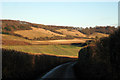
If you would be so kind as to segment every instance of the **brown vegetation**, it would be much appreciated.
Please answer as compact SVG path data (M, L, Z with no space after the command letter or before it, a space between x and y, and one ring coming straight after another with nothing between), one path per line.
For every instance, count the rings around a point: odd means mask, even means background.
M97 26L95 27L91 28L93 27L87 28L89 27L83 28L78 29L79 31L87 35L89 35L96 32L106 34L110 34L117 30L118 29L113 26Z
M2 45L30 45L30 43L22 41L12 40L8 40L2 39Z
M43 38L48 38L46 37L50 38L56 36L61 37L65 37L67 35L63 35L52 32L51 31L40 28L36 28L32 27L31 26L32 30L22 30L16 31L13 33L20 35L29 39L35 39L33 40L40 38L40 37Z
M2 66L2 80L34 80L38 77L40 77L45 73L54 67L63 63L71 61L75 61L76 59L77 58L64 57L60 56L62 57L58 56L60 57L53 55L37 54L33 55L35 54L30 54L16 51L14 50L10 50L2 49L2 63L3 61Z
M70 39L68 40L54 40L42 41L32 41L32 44L53 44L54 45L59 44L63 44L66 45L64 44L69 45L75 43L85 43L87 40L91 40L89 39Z
M60 44L68 44L79 43L83 43L88 40L91 40L89 39L82 39L84 38L78 39L71 39L65 40L67 39L57 40L46 40L42 41L32 40L28 40L17 36L11 35L2 34L2 35L0 35L1 36L2 36L2 44L5 45L25 45L34 44L32 45L36 44L34 45L38 44L42 44L46 45L53 44L53 45ZM58 37L57 36L57 38L58 38Z
M1 20L2 22L2 33L7 34L13 34L14 31L19 30L30 30L31 28L30 27L30 23L24 21L10 20Z
M99 37L97 38L107 37L110 35L102 33L95 32L95 33L89 35L88 37L91 38L96 38Z
M83 48L81 51L80 49L78 62L74 67L75 71L78 78L83 80L85 79L94 80L92 79L97 79L114 80L118 80L120 77L120 48L119 50L120 42L120 29L117 30L117 31L110 35L110 37L106 38L102 38L94 43L95 44L91 44L94 46L88 45L90 46Z
M89 27L91 28L78 28L66 26L61 26L49 25L37 24L23 21L15 20L1 20L2 22L2 33L5 34L15 35L16 36L21 37L28 40L52 40L67 39L82 38L90 38L85 35L89 35L92 34L96 32L98 33L111 34L114 30L115 32L116 28L111 26L103 27L99 26L98 28L98 26L93 28Z
M60 29L55 31L59 32L62 33L62 34L71 36L78 37L86 37L86 35L76 30L66 29Z

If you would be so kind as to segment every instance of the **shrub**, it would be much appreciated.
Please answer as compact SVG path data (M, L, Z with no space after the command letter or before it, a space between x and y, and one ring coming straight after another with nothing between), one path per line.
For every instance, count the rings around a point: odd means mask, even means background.
M2 49L2 80L35 80L39 75L39 77L41 76L48 71L54 67L63 63L71 61L75 61L76 60L75 58L63 57L59 57L50 55L40 54L37 55L25 53L24 52L20 52L13 50Z
M93 43L86 47L81 50L80 49L78 62L74 67L75 71L78 78L83 79L83 80L87 78L88 79L96 79L117 80L120 78L120 48L119 50L120 42L120 28L112 34L111 33L110 37L106 38L102 38L99 40L97 40L93 45Z

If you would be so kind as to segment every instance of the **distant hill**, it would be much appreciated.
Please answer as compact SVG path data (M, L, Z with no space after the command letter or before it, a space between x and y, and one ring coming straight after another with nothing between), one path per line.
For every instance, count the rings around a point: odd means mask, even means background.
M1 21L2 21L2 34L5 34L17 36L21 37L25 39L32 40L52 40L67 39L82 38L95 38L95 36L106 37L105 35L107 34L107 35L113 32L116 28L112 27L103 27L87 28L83 29L83 27L81 30L74 28L76 27L63 26L47 25L32 23L24 21L15 20L0 20ZM104 32L107 31L106 33ZM96 33L97 31L97 35Z
M107 34L111 34L118 29L113 26L95 26L97 27L93 27L87 28L89 27L78 29L78 30L83 33L87 35L89 35L95 33L95 32L100 33Z
M8 34L17 36L22 37L26 39L33 40L49 40L64 39L71 39L84 37L87 36L82 33L74 29L72 28L74 27L64 26L59 26L49 25L37 24L23 21L15 20L2 20L2 33L4 34ZM65 32L69 33L68 34L60 32L61 30L62 29L66 30Z
M24 21L12 20L1 20L2 22L2 33L5 34L13 34L15 32L13 31L20 30L31 30L31 26L30 28L31 24L29 23Z

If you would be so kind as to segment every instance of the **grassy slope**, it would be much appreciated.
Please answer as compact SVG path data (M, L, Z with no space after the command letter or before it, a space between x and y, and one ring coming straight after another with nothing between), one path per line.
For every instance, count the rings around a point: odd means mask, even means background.
M80 47L69 45L25 45L21 46L23 45L15 46L7 46L3 45L3 48L9 49L13 49L17 51L27 52L32 53L37 53L50 54L61 55L74 56L78 56L78 51L82 48Z
M2 39L11 40L23 41L27 42L31 42L31 41L17 36L10 35L2 34ZM1 37L1 33L0 35Z
M79 37L86 37L86 35L76 30L72 30L64 29L58 29L60 30L55 30L65 35L67 35Z
M99 38L104 37L108 37L110 35L107 34L95 32L95 33L89 35L88 37L91 38L96 38L96 36Z
M70 39L72 39L76 36L74 35L78 36L79 35L81 35L81 37L85 37L78 31L77 30L77 35L76 35L76 30L73 32L73 27L60 26L44 25L31 23L23 21L9 20L2 20L2 33L7 34L9 34L18 36L23 37L29 39L39 40L43 40L46 39L44 40L59 39L64 39L62 38L67 39L65 38ZM72 30L72 31L66 31L70 33L67 33L72 36L66 36L68 34L63 35L62 33L56 31L56 30L60 30L58 29ZM71 34L72 32L72 35Z
M82 32L81 32L77 30L73 29L73 27L63 26L58 26L48 25L36 24L23 21L13 20L2 20L2 33L7 34L15 35L20 37L24 37L26 39L42 40L53 40L58 39L56 40L63 39L72 39L78 37L88 37L84 34L83 33L86 32L90 32L90 30L91 30L91 33L94 33L95 32L94 29L87 29L86 31L86 28L84 32L84 29L82 34ZM100 28L100 29L97 30L98 31L99 31L100 33L101 29L104 31L105 29ZM110 30L114 28L107 29L109 31L113 31L112 30ZM104 36L103 34L102 36Z
M65 35L58 34L51 31L40 28L30 27L33 29L31 30L20 30L13 32L16 34L18 34L24 37L29 37L27 38L32 39L41 37L45 38L43 37L49 37L60 36L65 37Z
M8 42L6 43L5 44L9 43L9 41L10 41L14 42L12 41L17 42L15 41L19 42L18 41L26 42L32 44L65 44L78 43L83 43L87 40L89 39L78 39L64 40L58 40L44 41L35 41L29 40L19 37L11 35L2 34L3 45L5 43L3 42ZM14 43L13 42L13 44L14 44Z

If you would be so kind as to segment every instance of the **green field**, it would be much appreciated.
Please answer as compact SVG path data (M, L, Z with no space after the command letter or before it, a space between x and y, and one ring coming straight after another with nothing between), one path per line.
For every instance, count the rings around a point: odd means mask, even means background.
M78 54L79 50L83 47L79 47L71 45L22 45L8 46L3 45L2 47L6 49L12 49L18 51L26 52L31 53L37 53L50 54L61 55L74 56L78 56Z

